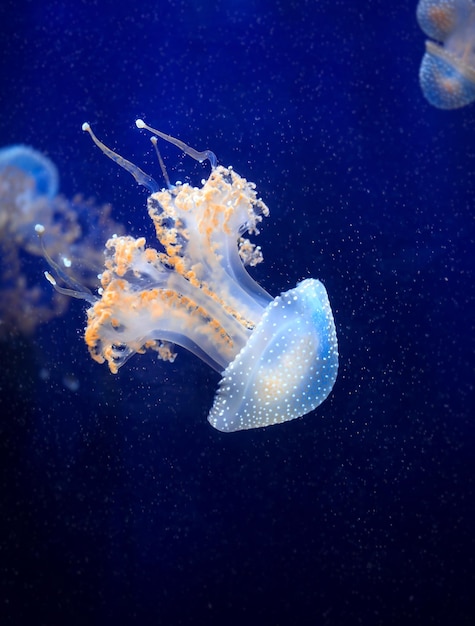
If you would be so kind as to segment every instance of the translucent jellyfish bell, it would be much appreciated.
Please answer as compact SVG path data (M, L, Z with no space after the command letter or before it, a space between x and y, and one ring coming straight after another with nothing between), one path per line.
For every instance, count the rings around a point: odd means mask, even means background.
M338 354L336 334L332 313L325 288L319 280L307 279L291 290L274 299L266 309L261 320L250 336L246 345L224 371L208 419L215 428L222 431L232 431L260 427L287 421L309 413L325 400L334 385L338 368Z
M420 0L417 9L417 18L420 26L427 35L438 42L426 41L426 52L423 58L419 75L421 87L425 97L433 105L442 109L460 108L475 101L475 4L470 0Z
M34 195L52 198L58 193L59 179L57 168L51 160L39 152L27 146L19 145L14 145L0 149L0 170L7 168L15 168L29 175L34 182Z
M162 360L175 360L174 343L184 347L223 375L208 419L213 427L226 432L262 427L294 419L310 412L325 400L334 385L338 368L338 349L334 322L326 290L318 280L308 279L274 299L247 273L245 266L262 262L261 249L242 236L247 232L255 235L259 223L268 213L268 208L255 192L255 187L231 169L219 166L212 151L198 152L180 141L151 128L139 119L136 125L175 145L198 161L209 160L213 170L201 188L185 184L170 185L167 177L167 189L159 190L156 182L136 166L107 148L93 133L88 123L83 126L100 149L150 190L148 209L160 246L159 250L146 246L145 238L113 237L106 242L105 269L102 274L100 295L89 310L85 339L92 357L102 364L105 360L114 374L134 354L153 349Z

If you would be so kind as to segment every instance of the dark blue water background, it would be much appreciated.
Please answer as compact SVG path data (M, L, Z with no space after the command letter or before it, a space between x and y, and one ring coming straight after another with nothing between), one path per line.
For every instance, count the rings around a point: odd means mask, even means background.
M80 128L88 120L103 140L159 179L159 169L147 137L134 127L137 116L199 149L211 148L221 161L255 183L272 212L259 235L266 262L252 273L275 296L305 277L320 277L329 292L339 337L341 368L332 395L312 416L276 427L228 435L213 430L205 420L220 376L183 351L172 366L149 356L136 356L116 376L90 359L80 334L85 323L84 306L74 300L67 315L40 327L33 338L18 338L2 345L1 390L0 610L2 624L66 625L304 624L323 625L475 624L474 575L474 314L475 106L452 112L437 111L423 99L417 80L425 39L415 20L416 2L313 0L144 1L5 1L1 7L0 146L22 142L47 154L59 166L62 193L71 198L77 191L114 206L114 215L132 234L153 237L145 210L146 194L128 174L103 157ZM171 177L198 182L210 170L166 146L162 147ZM38 258L28 271L40 281L44 265Z

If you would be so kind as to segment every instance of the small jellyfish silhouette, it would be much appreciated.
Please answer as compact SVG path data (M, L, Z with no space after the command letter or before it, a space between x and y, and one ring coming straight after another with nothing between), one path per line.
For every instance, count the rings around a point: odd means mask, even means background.
M434 41L426 40L426 52L422 61L419 74L420 84L425 97L434 106L441 109L453 109L462 107L475 101L475 4L470 0L420 0L417 9L417 18L421 29Z
M59 176L57 167L47 156L28 146L18 144L0 148L0 341L19 335L27 336L33 334L39 325L65 313L69 301L55 292L51 297L39 286L36 273L37 258L43 256L46 247L51 264L60 276L67 268L69 281L80 281L82 298L87 288L97 287L97 275L103 267L103 240L113 233L123 232L124 228L110 217L111 206L97 206L77 193L71 200L59 193Z

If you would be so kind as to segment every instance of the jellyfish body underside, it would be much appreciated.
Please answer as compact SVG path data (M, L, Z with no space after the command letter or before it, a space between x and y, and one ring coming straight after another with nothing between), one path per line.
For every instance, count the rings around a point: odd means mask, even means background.
M451 109L460 108L475 101L475 4L470 0L420 0L417 10L417 16L420 27L432 40L426 41L426 50L421 65L419 74L420 84L425 97L434 106L441 109Z

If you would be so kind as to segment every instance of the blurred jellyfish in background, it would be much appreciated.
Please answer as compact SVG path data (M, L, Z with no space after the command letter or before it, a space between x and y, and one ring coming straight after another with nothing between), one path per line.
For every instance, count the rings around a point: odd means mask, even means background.
M32 278L31 261L43 255L43 248L36 227L40 223L44 228L44 244L52 260L57 266L66 268L84 285L92 288L98 284L97 276L103 264L103 255L100 251L99 242L113 233L121 233L123 229L111 219L109 206L98 207L79 196L69 200L58 194L59 180L57 169L51 160L32 148L20 144L0 149L0 338L18 335L31 335L38 325L64 313L70 300L57 292L50 296L38 274L37 279Z
M258 233L258 225L270 211L257 195L254 184L245 180L230 167L218 166L215 155L211 151L198 152L175 138L150 128L140 119L136 125L175 145L200 162L209 160L212 172L199 188L180 183L171 185L160 157L167 188L161 190L155 181L139 168L105 146L94 134L87 123L83 127L106 155L132 174L137 182L149 188L148 209L160 247L147 247L145 237L113 236L105 244L105 269L101 276L102 285L98 297L78 290L77 284L72 284L71 295L82 297L90 303L85 339L92 357L100 363L107 362L113 374L134 354L152 350L164 361L175 360L174 343L184 347L223 375L208 418L213 427L226 432L262 427L291 420L309 413L324 401L332 389L338 371L338 349L334 321L325 287L319 280L307 279L274 299L247 272L244 266L262 262L262 252L243 235ZM64 293L68 293L50 277L50 282Z
M443 109L453 109L462 107L475 101L475 4L470 0L420 0L417 9L417 18L421 29L434 41L426 40L426 52L423 58L419 75L421 87L425 97L435 107Z

